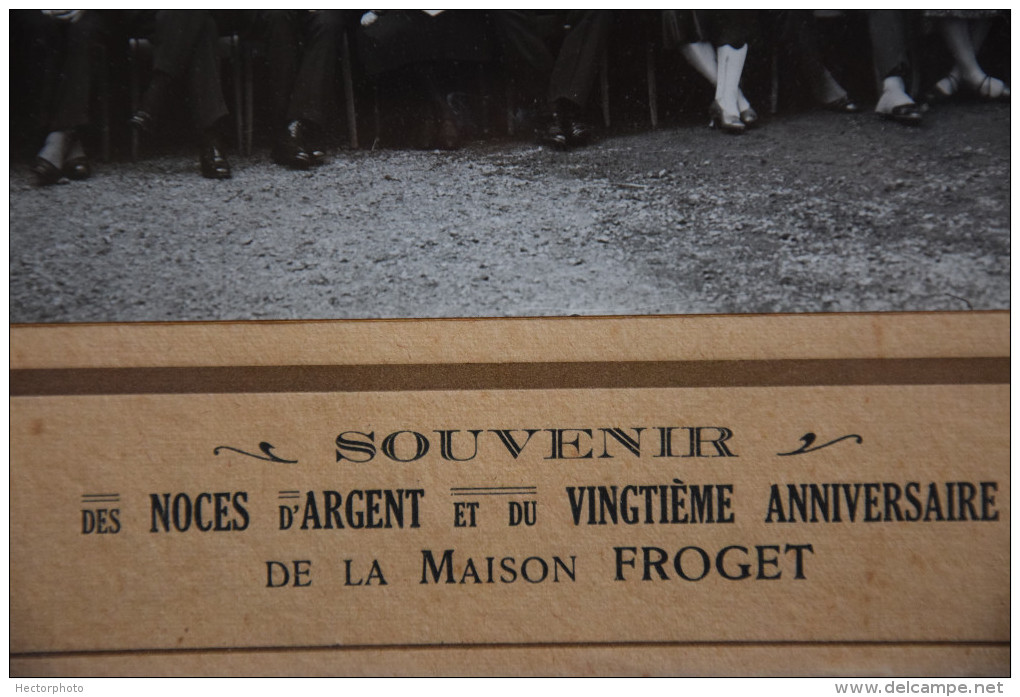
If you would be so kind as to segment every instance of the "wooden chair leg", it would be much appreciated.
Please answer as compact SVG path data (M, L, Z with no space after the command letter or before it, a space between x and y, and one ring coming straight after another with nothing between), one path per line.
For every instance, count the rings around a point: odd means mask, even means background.
M606 128L610 128L610 112L609 89L608 62L608 51L603 51L600 61L600 83L601 105L604 124Z
M232 66L234 95L235 125L237 149L243 156L248 154L245 150L245 115L243 109L243 90L240 40L238 34L233 34L230 38L229 58Z
M138 110L140 102L139 50L138 39L129 39L129 72L130 94L130 104L131 114L133 114ZM130 155L132 160L137 160L139 156L139 136L137 128L130 128L130 135L131 139L130 148Z
M650 42L646 51L646 69L648 92L648 101L650 116L651 127L655 130L658 126L658 101L655 58L654 53L654 47Z
M482 137L487 138L491 135L491 126L489 116L491 104L485 67L483 63L479 63L477 67L477 73L479 96L480 111L479 116L479 125Z
M507 135L512 138L515 134L515 98L516 94L515 87L512 77L508 77L506 83L506 111Z
M103 162L109 162L111 158L111 108L109 64L105 45L99 44L93 58L96 67L97 89L99 104L101 155Z
M347 127L350 147L355 149L359 147L355 100L353 84L350 47L348 33L344 32L341 39L342 63L341 68L345 100Z
M375 134L372 149L374 149L379 142L381 137L381 115L378 86L373 87L374 104L373 108L374 118L374 124Z
M244 85L244 98L245 102L244 113L244 155L251 156L253 149L254 115L253 76L253 48L249 45L245 45L242 51L243 64L242 68Z
M778 113L779 87L779 47L778 43L773 43L771 55L770 106L770 112L773 116Z

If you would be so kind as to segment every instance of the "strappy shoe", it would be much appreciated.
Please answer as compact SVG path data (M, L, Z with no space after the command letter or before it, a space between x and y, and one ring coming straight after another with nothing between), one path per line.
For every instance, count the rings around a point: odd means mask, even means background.
M887 112L877 112L881 117L904 125L915 126L920 125L922 120L922 113L918 104L914 103L897 105Z
M988 101L1001 101L1008 102L1010 99L1010 89L1002 80L986 75L981 81L977 87L973 89L975 93L980 99Z
M736 134L743 134L748 126L741 120L739 114L727 114L718 101L714 101L709 109L710 121L709 128L717 128L725 133Z

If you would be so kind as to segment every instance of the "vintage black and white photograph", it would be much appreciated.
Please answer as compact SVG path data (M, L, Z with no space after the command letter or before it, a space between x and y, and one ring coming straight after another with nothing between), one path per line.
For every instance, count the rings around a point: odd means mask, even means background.
M88 692L87 676L679 676L825 676L836 693L1001 692L1009 667L1009 403L1011 10L327 9L309 10L10 10L10 669L17 692Z
M574 9L530 11L314 10L11 10L10 319L26 323L884 311L988 310L1009 308L1010 12L977 10L619 11Z

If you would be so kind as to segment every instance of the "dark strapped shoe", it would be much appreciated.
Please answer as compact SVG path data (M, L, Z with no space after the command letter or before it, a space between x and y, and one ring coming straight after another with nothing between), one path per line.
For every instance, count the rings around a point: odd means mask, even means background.
M77 181L89 179L92 173L89 161L84 155L67 160L64 165L63 173L68 179Z
M216 142L204 144L200 157L200 164L202 176L211 179L229 179L232 175L230 165L220 147Z
M567 137L568 143L571 147L588 145L592 139L592 130L590 126L583 122L579 121L572 121L569 125L567 132Z
M138 110L129 119L128 124L132 127L143 133L152 133L155 128L155 118L149 112L142 110Z
M47 160L41 157L36 157L29 169L34 177L36 186L49 186L59 182L63 174L61 170Z
M889 112L880 112L879 115L886 119L891 120L904 125L916 126L921 124L922 118L922 113L919 105L914 103L896 106Z
M861 112L861 107L847 96L844 96L823 104L823 108L829 111L846 114L855 114Z

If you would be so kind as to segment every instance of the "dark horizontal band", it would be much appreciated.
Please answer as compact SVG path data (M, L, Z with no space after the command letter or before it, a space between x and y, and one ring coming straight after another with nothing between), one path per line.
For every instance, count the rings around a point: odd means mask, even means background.
M439 364L114 368L17 369L10 372L10 396L237 393L421 391L726 387L1009 384L1010 368L1008 357L974 357L968 358L725 360L681 361L496 363Z
M985 640L908 640L768 640L614 641L514 642L478 642L371 644L348 644L256 646L177 647L155 648L79 650L16 652L10 654L10 659L72 657L90 657L151 654L265 653L315 651L362 651L452 649L536 649L565 648L569 649L630 648L651 649L662 648L721 647L777 647L798 648L815 646L872 647L939 647L1010 648L1011 641Z

